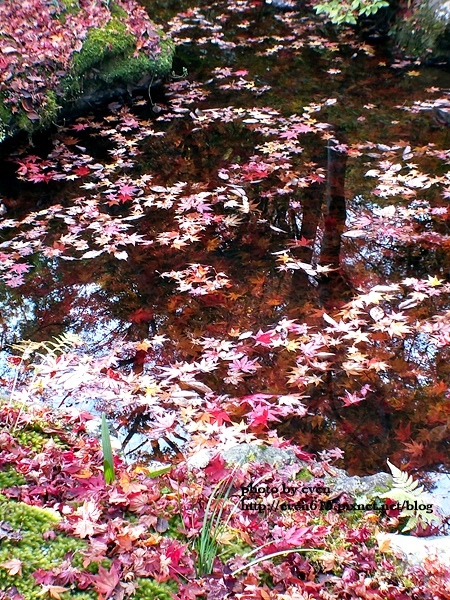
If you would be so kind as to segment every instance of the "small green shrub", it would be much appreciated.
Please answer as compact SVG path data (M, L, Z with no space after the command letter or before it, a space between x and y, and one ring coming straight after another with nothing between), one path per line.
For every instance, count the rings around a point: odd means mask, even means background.
M342 1L338 0L327 0L316 5L314 8L317 13L326 15L334 25L349 24L356 24L358 17L372 15L376 13L382 8L389 6L389 3L385 0L354 0L350 2L346 0Z

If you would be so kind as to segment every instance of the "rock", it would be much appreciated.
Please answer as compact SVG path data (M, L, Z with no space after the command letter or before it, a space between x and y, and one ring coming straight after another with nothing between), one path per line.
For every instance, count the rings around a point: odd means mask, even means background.
M291 450L282 449L271 446L250 444L240 444L229 449L223 452L223 457L226 462L234 464L252 462L267 463L271 465L283 466L289 464L299 462L293 451Z
M450 473L428 473L427 478L433 486L429 494L431 500L440 510L441 514L445 517L450 517Z
M438 561L447 566L450 566L450 536L442 536L418 537L394 534L385 534L385 538L389 540L391 548L398 557L408 566L416 566L423 563L425 558L431 559L435 557Z
M344 492L353 497L362 496L371 496L376 492L383 493L391 488L393 479L391 475L383 472L368 476L358 477L360 476L349 476L344 470L338 469L332 469L337 472L335 476L327 475L325 478L325 484L333 487L336 492Z
M116 96L128 94L137 89L147 90L152 81L169 73L171 69L174 45L149 19L144 9L134 0L112 0L104 3L97 0L31 0L25 3L6 0L0 3L0 21L2 25L0 33L0 141L22 130L31 133L55 123L62 114L67 116L73 111L91 110L98 103L106 103ZM14 35L20 29L21 36Z

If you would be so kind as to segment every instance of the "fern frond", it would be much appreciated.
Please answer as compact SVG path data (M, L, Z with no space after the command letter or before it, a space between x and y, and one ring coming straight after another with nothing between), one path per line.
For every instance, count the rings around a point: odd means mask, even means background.
M428 498L423 496L424 488L417 483L408 473L401 470L387 460L387 463L391 471L393 478L393 486L391 490L379 495L380 498L385 498L396 501L400 507L401 511L400 516L408 519L401 532L409 531L415 527L421 522L427 525L437 525L441 522L438 515L431 512L431 505Z
M394 487L400 489L407 494L410 494L414 497L419 497L424 491L423 486L419 486L418 482L414 481L413 477L406 472L401 470L394 465L387 459L387 463L391 471L393 478L393 483Z
M35 353L43 359L49 355L55 357L59 354L67 353L76 347L82 344L81 338L78 335L68 332L55 337L51 340L36 342L28 340L24 340L11 345L12 349L19 351L22 355L23 360L28 359L31 355Z

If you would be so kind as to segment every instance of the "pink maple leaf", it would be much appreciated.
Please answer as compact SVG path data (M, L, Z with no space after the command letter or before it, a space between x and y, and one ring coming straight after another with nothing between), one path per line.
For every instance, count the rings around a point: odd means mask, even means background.
M31 267L29 264L23 263L17 263L12 266L11 265L10 271L12 271L18 274L25 273L29 271Z
M10 287L18 287L24 284L25 282L22 276L20 275L16 275L18 276L6 276L5 279L5 283Z
M120 185L119 190L119 199L123 202L129 200L131 200L138 190L136 186L125 183Z

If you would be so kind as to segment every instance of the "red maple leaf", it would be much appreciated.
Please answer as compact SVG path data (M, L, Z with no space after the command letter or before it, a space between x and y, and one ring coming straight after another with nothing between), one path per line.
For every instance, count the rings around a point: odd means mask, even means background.
M117 588L120 581L119 571L118 570L116 564L112 563L110 571L99 565L98 574L89 576L90 582L94 587L96 591L104 597L104 600L110 598Z
M227 476L227 474L230 472L224 468L225 464L225 461L222 456L218 455L211 459L208 465L205 469L205 473L207 477L211 479L211 481L215 482L220 480Z
M255 336L256 344L262 344L260 345L270 346L274 339L278 338L281 336L274 330L273 330L266 332L259 330Z
M83 176L88 174L91 172L89 168L86 166L81 166L76 169L75 169L74 173L79 176Z
M223 425L224 422L232 422L227 412L222 409L223 408L218 407L217 408L208 410L207 413L215 420L212 422L217 422L219 426Z

